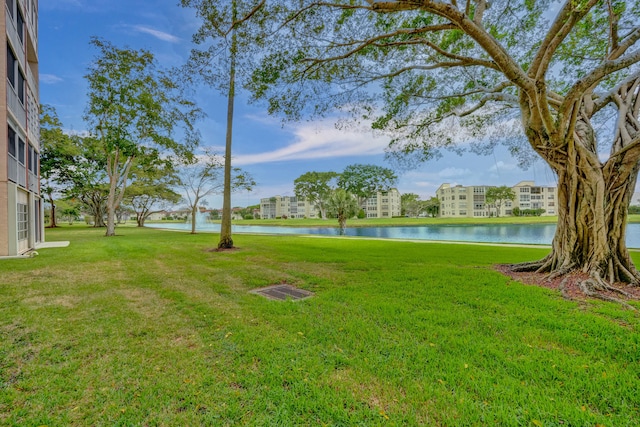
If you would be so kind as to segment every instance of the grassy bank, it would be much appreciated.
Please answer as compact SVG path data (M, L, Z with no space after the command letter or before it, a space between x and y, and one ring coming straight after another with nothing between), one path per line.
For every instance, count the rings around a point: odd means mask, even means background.
M518 284L493 271L493 263L530 260L544 256L545 250L457 245L280 236L235 235L238 252L211 253L217 237L122 227L117 237L103 238L104 230L75 227L48 231L47 240L71 240L69 248L43 249L35 259L0 260L0 424L5 425L420 425L634 425L640 416L640 365L639 316L612 304L567 302L550 290ZM283 281L314 292L314 298L297 302L270 301L247 291Z

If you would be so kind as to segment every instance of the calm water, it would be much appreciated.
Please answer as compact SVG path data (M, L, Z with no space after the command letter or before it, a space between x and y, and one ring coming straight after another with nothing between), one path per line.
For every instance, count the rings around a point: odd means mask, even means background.
M451 225L429 226L379 227L359 227L347 228L346 235L355 236L397 239L404 239L501 243L534 244L543 244L547 245L551 243L556 229L556 224L529 224L527 225ZM304 227L252 226L232 225L233 233L295 234L322 235L339 235L339 229L330 227ZM640 224L629 224L627 230L627 246L631 248L640 248ZM191 224L165 223L151 225L151 227L184 230L191 230ZM209 232L216 232L220 231L220 225L208 223L203 225L198 225L198 231Z

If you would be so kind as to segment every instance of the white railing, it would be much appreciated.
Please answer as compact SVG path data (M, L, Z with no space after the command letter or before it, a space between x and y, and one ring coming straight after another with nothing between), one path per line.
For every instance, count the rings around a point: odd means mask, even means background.
M26 188L27 183L26 166L18 163L17 174L18 181L18 185L23 187Z
M6 84L7 96L7 105L15 117L22 129L26 131L26 113L25 108L12 85L7 80Z
M7 34L16 53L20 58L18 58L22 66L24 67L24 55L18 55L18 52L23 52L23 44L19 37L14 20L10 14L6 12L6 20L5 18L6 26L6 30Z
M18 162L16 158L10 154L8 156L8 178L9 180L17 183L18 181Z
M39 194L39 183L37 175L29 171L28 176L28 190L34 193Z

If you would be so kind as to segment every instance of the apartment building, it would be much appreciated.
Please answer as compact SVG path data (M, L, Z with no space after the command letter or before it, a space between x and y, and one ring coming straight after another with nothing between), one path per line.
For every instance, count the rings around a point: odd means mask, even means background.
M0 124L5 130L0 138L0 256L13 256L25 253L44 240L44 230L43 207L40 195L39 172L39 124L38 53L38 0L5 0L2 10L3 18L0 22L1 32L4 36L4 49L6 68L3 68L5 84L0 87Z
M276 196L274 197L261 199L260 206L260 218L265 219L279 218L286 216L289 218L319 218L320 214L318 207L301 198L286 196ZM388 218L401 215L401 199L399 191L395 188L385 192L378 192L373 196L363 201L361 206L365 213L367 218Z
M377 194L365 200L362 206L361 206L365 212L367 218L389 218L401 215L401 197L400 193L397 189L393 188L385 192L377 192Z
M543 209L542 216L552 216L557 215L557 192L555 187L536 186L533 181L522 181L511 187L515 194L515 200L507 201L498 208L486 203L486 191L493 186L464 186L460 185L452 186L447 183L442 184L435 193L440 201L440 216L449 218L462 217L473 217L508 216L512 215L514 209L526 210Z
M260 218L265 219L270 219L281 218L283 217L299 219L304 218L319 218L319 208L309 202L305 199L292 196L275 196L273 197L260 199Z

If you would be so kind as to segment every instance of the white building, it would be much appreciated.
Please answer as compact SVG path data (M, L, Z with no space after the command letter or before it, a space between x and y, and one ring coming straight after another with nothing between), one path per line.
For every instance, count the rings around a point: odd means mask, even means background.
M0 8L0 32L4 37L4 62L7 66L1 68L0 74L6 84L0 85L0 127L4 128L0 136L0 256L13 256L25 253L35 248L37 244L44 241L44 211L40 191L39 173L40 167L39 93L38 78L39 73L38 52L38 0L6 0L4 6Z
M275 196L268 198L263 198L260 202L260 217L263 219L270 219L281 218L285 216L288 218L320 218L320 209L314 204L308 202L307 200L293 196ZM365 200L361 206L365 213L367 218L389 218L401 215L401 199L399 191L394 188L384 192L377 192L377 194Z
M440 201L440 216L449 218L464 217L475 217L504 216L510 216L515 208L522 210L544 210L542 216L552 216L557 215L557 191L555 187L548 187L536 186L533 181L522 181L510 188L515 192L515 201L505 201L498 212L495 206L486 204L485 193L491 186L464 186L460 185L452 186L447 183L442 184L435 193Z
M298 219L305 218L319 218L319 208L314 204L309 203L306 199L288 196L275 196L273 197L260 199L260 218L265 219L272 219L285 217Z

